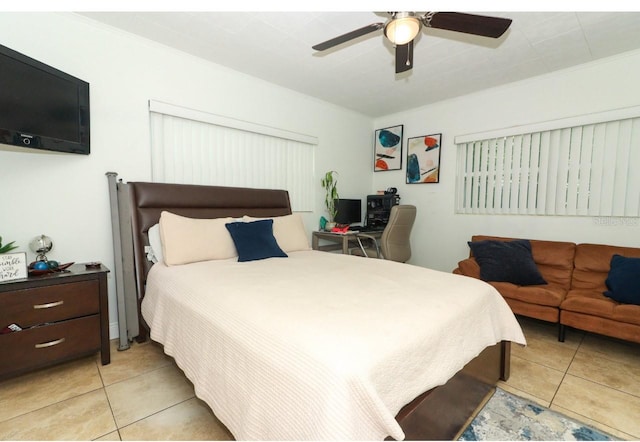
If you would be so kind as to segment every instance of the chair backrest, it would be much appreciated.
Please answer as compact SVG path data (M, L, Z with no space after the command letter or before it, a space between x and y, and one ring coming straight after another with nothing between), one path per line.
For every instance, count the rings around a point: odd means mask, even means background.
M417 211L415 205L396 205L391 208L389 220L381 237L379 242L382 254L385 259L400 262L406 262L411 256L410 234L415 220Z

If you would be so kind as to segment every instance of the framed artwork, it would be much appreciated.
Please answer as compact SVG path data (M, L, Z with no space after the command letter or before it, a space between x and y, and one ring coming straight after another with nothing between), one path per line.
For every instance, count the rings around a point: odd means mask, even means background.
M375 130L374 152L374 171L402 170L403 125L396 126Z
M431 183L439 183L439 178L441 143L442 134L433 134L429 135L409 138L407 144L407 157L406 184Z

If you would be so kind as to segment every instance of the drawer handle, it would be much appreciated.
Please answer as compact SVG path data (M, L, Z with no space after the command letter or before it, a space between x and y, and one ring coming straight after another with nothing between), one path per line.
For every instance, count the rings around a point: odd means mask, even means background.
M61 300L60 301L43 304L35 305L32 307L35 309L45 309L54 307L59 306L64 304L64 302L65 301Z
M61 338L56 340L44 343L39 344L35 344L35 348L45 348L50 347L63 343L65 340L65 338Z

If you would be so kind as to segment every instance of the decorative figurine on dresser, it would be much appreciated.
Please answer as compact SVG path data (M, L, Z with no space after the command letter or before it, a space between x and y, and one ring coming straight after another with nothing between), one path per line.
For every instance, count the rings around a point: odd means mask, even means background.
M24 272L24 277L10 280L0 279L0 356L0 380L58 363L99 352L103 366L110 362L107 280L108 268L96 262L83 264L71 263L61 264L54 260L49 260L46 255L53 247L52 240L43 234L30 241L30 248L36 255L36 260L28 265L28 272Z

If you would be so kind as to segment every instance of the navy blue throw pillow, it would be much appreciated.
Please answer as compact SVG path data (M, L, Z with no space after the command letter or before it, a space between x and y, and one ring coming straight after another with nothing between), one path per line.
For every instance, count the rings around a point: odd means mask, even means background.
M279 246L273 234L273 220L268 219L251 222L239 222L227 223L225 226L230 233L238 253L238 262L243 262L264 259L274 257L289 257Z
M468 242L474 256L480 267L480 274L482 281L507 282L522 286L547 284L538 269L533 259L529 240L517 240L508 241L487 240Z
M604 292L604 295L621 303L640 305L640 258L632 258L614 254L611 260L609 273L605 283L609 290Z

